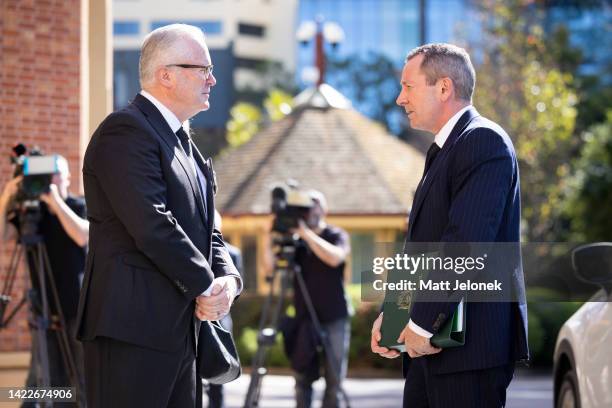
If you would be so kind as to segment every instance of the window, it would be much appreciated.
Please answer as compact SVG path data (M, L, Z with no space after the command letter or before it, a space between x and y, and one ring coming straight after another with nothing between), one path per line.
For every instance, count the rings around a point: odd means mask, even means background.
M199 28L207 35L213 35L222 33L222 21L173 21L169 20L167 21L154 21L151 25L152 30L156 29L160 27L176 23L182 23L191 25L195 26Z
M140 26L139 22L135 21L115 21L113 24L113 31L114 35L138 35L140 30Z
M250 36L260 37L264 37L265 35L265 27L263 26L251 24L241 23L239 23L238 28L239 35L240 34Z
M256 70L264 67L266 63L264 60L258 59L238 57L236 57L235 60L236 67Z

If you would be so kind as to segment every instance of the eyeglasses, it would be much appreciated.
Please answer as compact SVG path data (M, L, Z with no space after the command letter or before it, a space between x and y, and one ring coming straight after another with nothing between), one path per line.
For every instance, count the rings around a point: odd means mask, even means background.
M182 64L168 64L170 65L166 65L166 67L179 67L189 69L198 69L204 76L207 80L209 78L210 74L212 74L214 66L212 64L206 66L202 65Z

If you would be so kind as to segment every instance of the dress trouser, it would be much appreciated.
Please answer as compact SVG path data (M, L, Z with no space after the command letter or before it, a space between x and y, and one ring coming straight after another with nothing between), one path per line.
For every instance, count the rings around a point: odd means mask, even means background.
M432 374L428 372L427 363L423 358L415 358L410 363L405 380L403 403L403 408L501 408L506 406L506 390L513 377L515 363L481 370L475 370L445 374Z
M98 337L91 341L84 342L85 372L88 408L132 408L136 407L159 408L183 408L196 407L196 381L194 340L187 334L183 348L173 352L164 352L146 348L105 337Z

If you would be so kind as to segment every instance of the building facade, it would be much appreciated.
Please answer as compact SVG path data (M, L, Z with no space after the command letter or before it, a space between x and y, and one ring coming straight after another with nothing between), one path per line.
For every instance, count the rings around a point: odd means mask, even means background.
M211 130L223 129L229 117L229 111L235 100L237 92L252 90L259 91L267 88L267 84L260 72L266 64L275 64L292 73L295 66L295 43L293 35L297 0L179 0L171 2L160 0L114 0L113 30L114 50L114 108L125 106L140 89L137 70L140 46L145 35L152 30L161 26L174 23L186 23L200 27L205 33L215 68L214 73L218 83L213 89L211 109L204 114L197 115L192 121L192 128Z

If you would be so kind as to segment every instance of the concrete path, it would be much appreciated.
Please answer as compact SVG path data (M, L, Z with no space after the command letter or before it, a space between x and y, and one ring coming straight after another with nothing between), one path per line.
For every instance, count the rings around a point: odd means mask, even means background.
M403 385L403 379L348 379L344 385L346 391L349 396L352 408L400 408L401 404ZM543 373L518 372L509 389L507 408L552 408L553 403L552 382L550 375ZM294 380L289 376L268 375L264 378L262 396L259 406L263 408L294 408L293 393ZM226 404L227 408L242 408L250 377L245 375L225 387ZM324 381L320 380L315 383L315 402L313 408L319 408L324 385Z

